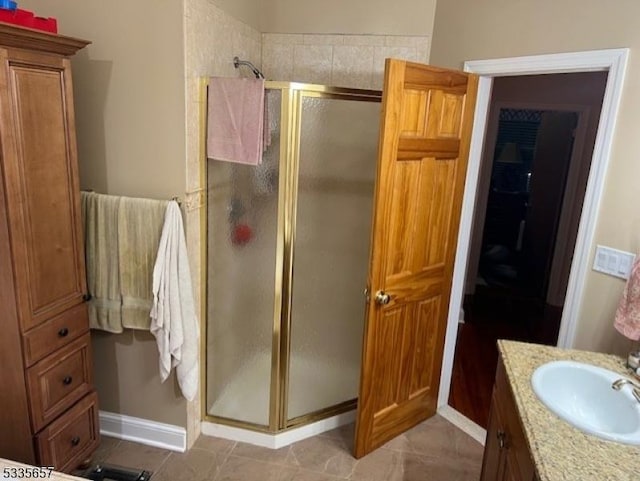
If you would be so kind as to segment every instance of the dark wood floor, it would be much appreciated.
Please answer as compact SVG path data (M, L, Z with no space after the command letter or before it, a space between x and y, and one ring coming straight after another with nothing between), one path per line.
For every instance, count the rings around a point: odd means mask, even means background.
M519 297L508 291L491 289L479 289L475 296L465 299L465 323L459 325L449 402L451 406L482 427L486 428L488 423L491 396L498 356L496 343L498 339L507 339L556 345L561 313L561 309L539 303L533 300Z

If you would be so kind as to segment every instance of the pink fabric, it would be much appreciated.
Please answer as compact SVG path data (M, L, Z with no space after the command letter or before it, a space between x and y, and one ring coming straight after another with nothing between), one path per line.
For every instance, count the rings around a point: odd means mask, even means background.
M619 332L628 338L634 340L640 340L640 254L636 259L632 267L631 272L618 307L616 313L614 325Z
M265 98L264 79L220 78L216 77L209 80L208 111L207 157L219 160L254 165L259 165L262 161L264 134Z

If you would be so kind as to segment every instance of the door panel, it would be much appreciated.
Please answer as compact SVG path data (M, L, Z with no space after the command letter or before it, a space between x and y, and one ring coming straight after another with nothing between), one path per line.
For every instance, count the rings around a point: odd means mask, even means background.
M73 129L67 128L73 121L72 93L69 61L43 55L9 52L9 58L5 58L4 81L8 83L8 96L2 95L3 134L2 157L8 200L12 249L14 254L14 271L22 328L26 330L81 302L85 286L83 249L79 218L79 190L76 168L76 149Z
M532 295L546 300L553 253L562 207L566 184L574 143L574 133L578 120L578 115L574 112L556 112L552 111L543 113L537 136L535 151L531 169L530 192L522 244L522 280Z
M355 452L359 458L402 432L434 414L439 383L451 281L477 87L477 77L460 72L389 59L386 65L382 121L374 208L373 237L369 276L369 284L372 293L367 312Z

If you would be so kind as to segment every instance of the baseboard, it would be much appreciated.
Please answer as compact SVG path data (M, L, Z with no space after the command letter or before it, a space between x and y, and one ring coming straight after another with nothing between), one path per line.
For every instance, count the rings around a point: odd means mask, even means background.
M438 414L466 433L482 445L485 446L486 437L487 433L485 429L480 426L448 405L443 405L438 410Z
M100 433L103 435L147 445L180 452L186 451L186 429L182 427L162 423L145 419L114 413L100 411L99 415L100 425Z
M355 421L356 410L347 412L306 425L295 428L276 434L264 433L236 427L203 421L202 424L202 434L251 444L272 449L277 449L350 423Z

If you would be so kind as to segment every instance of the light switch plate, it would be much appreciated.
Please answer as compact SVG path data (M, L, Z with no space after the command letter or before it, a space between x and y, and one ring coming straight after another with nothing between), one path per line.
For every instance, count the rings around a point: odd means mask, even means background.
M594 259L593 270L620 278L624 279L628 279L631 269L631 268L636 256L632 253L627 252L600 245L597 245L596 251Z

